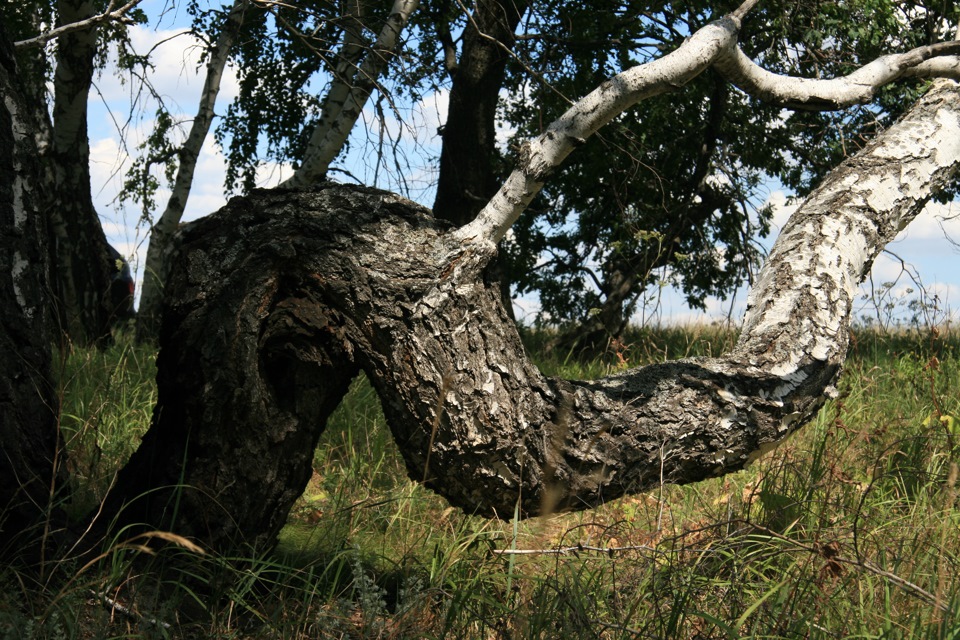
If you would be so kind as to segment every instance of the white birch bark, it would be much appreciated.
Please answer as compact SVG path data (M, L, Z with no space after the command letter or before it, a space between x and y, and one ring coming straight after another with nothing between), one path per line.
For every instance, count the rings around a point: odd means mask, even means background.
M550 174L572 151L605 124L629 107L646 98L680 88L708 68L714 67L742 90L758 98L796 108L823 110L834 109L869 101L881 86L905 77L945 77L960 79L960 42L941 43L879 58L846 77L829 80L794 78L767 72L751 61L736 45L741 17L755 4L751 0L730 15L697 31L675 51L655 61L629 69L612 78L576 103L541 135L521 145L516 167L501 188L473 221L457 230L463 241L499 242L539 191Z
M730 82L753 97L799 110L823 110L838 109L871 101L880 87L905 77L947 77L960 80L960 60L955 55L960 52L960 40L916 48L908 52L883 56L844 77L831 79L793 78L772 73L761 68L732 43L718 58L714 66Z
M337 116L325 127L318 126L313 132L300 168L289 178L278 186L285 188L292 188L312 184L324 178L331 163L343 147L378 79L386 69L390 58L396 47L401 33L408 21L410 16L419 6L419 0L395 0L389 16L375 43L357 72L347 95L343 96L343 88L334 87L338 90L328 95L327 100L337 101L343 99L342 105L333 109Z
M465 240L471 238L499 242L542 187L548 177L576 147L582 144L600 128L629 107L647 98L676 90L710 67L724 48L734 43L740 26L739 20L731 16L710 24L696 32L675 51L650 63L631 68L610 79L576 103L538 137L522 144L517 166L500 189L472 222L462 227L457 233Z
M795 375L797 364L805 358L843 360L847 344L837 336L846 331L856 291L876 256L919 212L956 171L960 156L960 95L956 81L940 79L905 117L845 164L834 170L795 212L782 231L748 299L748 310L736 352L752 361L763 354L778 353L779 362L770 369L778 375Z
M362 20L365 13L363 3L358 0L351 0L345 28L343 41L327 94L323 101L321 116L312 134L308 147L324 139L329 133L350 97L351 89L357 81L360 61L366 48Z

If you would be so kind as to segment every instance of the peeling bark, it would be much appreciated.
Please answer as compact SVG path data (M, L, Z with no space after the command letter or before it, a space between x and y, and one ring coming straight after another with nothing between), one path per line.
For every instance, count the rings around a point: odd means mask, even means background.
M469 242L418 206L383 191L327 184L309 192L259 191L184 229L178 269L171 282L159 368L159 402L150 432L109 499L112 510L161 484L183 483L176 520L156 503L129 508L136 521L159 522L218 546L237 544L237 537L258 546L271 544L291 504L308 478L311 447L354 373L363 369L375 387L410 474L468 512L507 516L517 507L524 516L591 507L624 494L646 491L663 483L689 483L735 471L806 423L830 396L846 355L851 304L857 286L875 256L955 172L960 161L960 93L955 82L941 81L897 124L845 164L802 205L786 227L752 293L743 335L730 355L657 364L588 383L544 377L527 359L515 328L502 307L498 287L483 278L495 250L491 243Z

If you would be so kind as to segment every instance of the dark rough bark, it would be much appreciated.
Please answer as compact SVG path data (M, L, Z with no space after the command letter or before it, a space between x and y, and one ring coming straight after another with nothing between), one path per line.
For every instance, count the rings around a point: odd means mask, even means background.
M657 364L589 383L546 378L527 360L516 330L500 303L499 287L483 278L496 249L488 241L463 240L422 208L394 195L364 188L324 185L310 191L258 191L183 229L181 252L168 290L158 374L159 402L151 429L108 500L107 515L133 500L119 519L165 526L225 549L243 543L269 547L309 474L312 446L353 374L362 369L374 384L410 474L468 512L509 515L518 507L524 516L584 508L666 483L689 483L736 470L807 422L831 394L847 350L849 314L857 287L875 256L950 178L960 160L956 83L947 83L930 92L901 125L891 128L822 184L785 227L753 292L742 338L730 355ZM175 484L187 487L178 496L155 488ZM151 502L137 498L151 490Z
M47 157L51 164L57 203L50 207L51 247L55 276L53 280L56 309L62 330L75 342L82 344L99 343L109 338L113 311L108 294L112 275L106 239L92 200L89 165L89 144L87 130L87 100L92 81L97 42L96 27L68 33L58 39L56 72L54 79L53 135ZM97 14L94 4L88 0L61 0L58 4L59 23L65 25Z
M461 57L454 72L450 94L447 120L444 125L437 190L433 211L436 217L460 225L470 222L500 186L500 178L495 170L496 150L496 112L516 29L529 4L521 0L480 0L464 32ZM495 261L491 267L492 275L502 280L501 292L506 308L512 317L509 282L501 277L502 268Z
M480 0L464 31L462 52L451 87L447 121L444 125L437 194L433 209L436 217L461 225L471 221L501 185L494 168L496 137L495 119L510 49L514 42L514 32L529 3L516 1Z
M220 547L265 546L279 531L294 500L300 496L312 472L313 451L330 413L335 409L359 369L337 327L342 324L335 309L319 300L314 286L328 275L303 261L306 237L333 238L335 227L296 228L300 216L296 199L278 192L268 197L276 206L265 213L287 230L272 238L261 235L261 225L246 226L250 216L257 217L258 198L236 199L221 212L189 227L168 285L170 291L161 327L158 366L159 400L152 427L108 497L103 513L114 514L126 503L120 521L147 523L192 534ZM230 231L218 241L209 245L210 235Z
M49 264L45 247L46 227L40 212L44 210L43 191L39 187L40 165L33 136L38 128L25 104L11 45L0 24L0 93L4 98L0 105L0 148L10 151L0 154L0 452L0 556L35 549L42 536L36 527L48 521L58 526L58 512L49 505L64 477L57 459L60 448L55 411L57 407L51 376L50 332L46 294L49 284Z

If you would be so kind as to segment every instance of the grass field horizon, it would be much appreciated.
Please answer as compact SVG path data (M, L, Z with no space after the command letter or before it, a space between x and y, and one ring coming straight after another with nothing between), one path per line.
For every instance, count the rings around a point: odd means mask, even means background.
M814 420L747 470L685 487L668 485L582 512L521 520L508 513L492 520L465 514L408 477L371 386L361 377L332 417L314 455L314 473L271 554L229 559L198 551L169 531L169 546L152 551L118 531L100 543L101 556L83 565L68 552L30 569L13 566L0 568L0 634L9 638L225 637L229 638L960 638L960 512L957 508L960 422L960 333L945 325L856 330L837 397ZM74 486L66 508L75 515L95 507L148 424L156 397L153 353L123 340L104 352L75 350L57 360L61 416ZM590 379L654 361L698 355L719 356L735 342L734 331L709 325L633 330L603 356L583 363L569 354L541 355L544 332L524 331L532 356L546 374Z

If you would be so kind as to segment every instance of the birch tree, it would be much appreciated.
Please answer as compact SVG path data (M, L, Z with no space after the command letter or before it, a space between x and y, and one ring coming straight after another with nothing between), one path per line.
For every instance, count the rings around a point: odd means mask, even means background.
M370 45L364 35L364 22L368 17L364 1L355 0L349 3L346 15L340 18L342 37L325 96L320 105L320 116L307 143L298 170L281 186L293 187L312 183L324 177L331 163L341 152L365 104L387 67L400 35L419 2L410 0L396 0L375 42ZM249 0L236 0L227 14L209 51L205 78L197 111L188 135L177 155L177 172L166 208L151 229L137 328L138 339L153 340L157 336L160 303L169 263L171 238L182 218L189 196L197 160L214 118L214 107L225 68L230 59L236 57L234 46L249 13L256 12L255 20L262 23L265 9L272 10L281 28L289 32L288 37L309 43L311 38L281 13L299 10ZM316 58L314 65L322 60L320 51L307 47ZM246 144L256 144L257 135L249 135ZM316 20L334 22L329 16L319 15Z
M313 131L301 164L291 177L281 183L281 187L292 188L312 184L324 179L331 162L339 155L363 108L384 71L398 43L399 38L411 15L419 5L419 0L395 0L381 32L360 66L350 73L349 59L344 59L344 73L336 74L327 96L323 114ZM346 47L348 55L352 55L353 43L352 29L348 29Z
M39 10L38 15L55 16L56 27L37 33L43 25L36 21L18 19L17 8L4 9L12 27L20 29L22 38L15 44L22 52L20 60L31 59L31 63L18 73L18 82L27 87L29 98L24 104L35 111L34 121L38 123L38 151L44 158L44 170L38 177L45 181L45 188L57 197L49 202L46 212L54 274L50 281L58 327L72 341L82 344L99 343L109 340L112 321L116 313L108 294L113 271L104 233L92 200L90 181L90 158L87 124L88 97L96 68L96 58L102 42L110 37L99 30L105 24L125 18L138 2L129 2L120 6L111 2L104 12L98 12L95 3L84 0L58 0L50 11ZM52 105L48 105L43 89L49 67L39 46L54 38L57 44L52 66Z
M170 247L172 237L183 216L193 183L197 161L213 121L215 104L231 50L251 4L249 0L235 0L215 41L209 51L205 77L196 114L186 139L178 152L177 173L165 209L151 228L138 313L137 330L141 339L152 339L156 334L163 279L168 267Z
M38 120L27 99L31 92L18 74L13 45L0 26L0 149L5 150L0 156L0 443L3 453L0 457L0 502L3 506L3 516L0 520L0 555L9 555L12 543L26 531L36 540L37 528L49 515L46 508L65 478L60 458L61 446L54 409L57 405L52 378L50 344L53 335L53 324L46 295L50 289L50 265L47 223L43 213L53 199L43 185L41 159L33 133L43 130L45 120ZM54 525L62 525L61 514L52 512Z
M847 351L852 301L875 256L955 175L960 159L960 104L958 100L956 42L885 57L849 76L822 82L768 75L740 54L737 37L752 0L728 16L703 28L666 56L613 77L576 103L538 137L521 145L513 173L473 221L453 227L401 197L372 189L325 184L300 191L257 191L183 229L162 326L158 378L159 400L152 427L108 497L102 513L129 522L168 527L222 549L244 544L269 548L310 475L313 446L353 377L362 370L372 382L411 476L473 514L530 516L586 507L665 483L690 483L738 470L809 421L831 395ZM882 84L906 76L941 76L900 121L831 173L790 218L751 292L743 332L733 351L723 356L661 363L586 383L545 377L528 359L501 302L499 287L485 276L499 242L563 160L632 103L674 90L713 67L746 91L775 93L782 102L840 106L868 98Z

